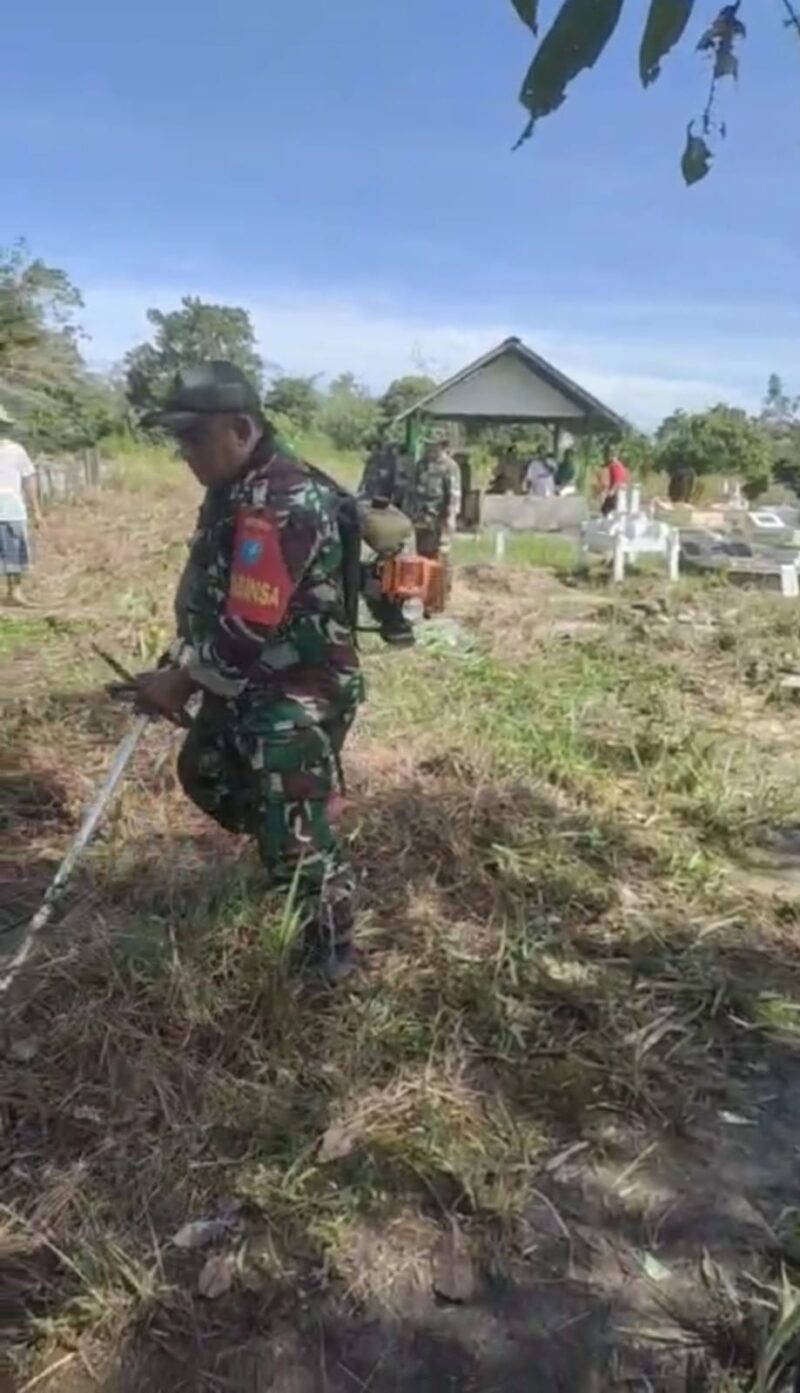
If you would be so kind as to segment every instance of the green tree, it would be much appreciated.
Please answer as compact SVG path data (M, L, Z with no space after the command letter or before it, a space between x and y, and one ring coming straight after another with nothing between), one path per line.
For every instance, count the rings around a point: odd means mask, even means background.
M403 376L392 381L380 400L380 409L388 426L398 415L412 407L435 390L437 384L433 378L425 374Z
M37 401L27 416L25 432L27 441L34 450L49 453L62 450L75 451L96 445L108 436L124 427L124 414L118 398L109 384L102 379L85 374L68 383L55 387Z
M615 448L620 457L635 478L643 478L657 468L656 450L652 437L630 426L615 443Z
M263 366L249 313L242 308L205 302L198 297L184 296L179 309L166 312L156 309L148 310L147 317L154 330L152 342L142 344L129 351L124 360L127 396L132 406L140 413L159 406L176 372L187 365L210 359L225 359L234 363L250 377L258 387L262 386Z
M273 379L265 398L265 405L268 412L286 418L297 429L304 431L312 429L321 406L321 395L317 387L318 376L293 376L281 374Z
M644 16L639 57L640 79L646 88L659 77L663 60L686 35L695 11L695 0L650 0L645 7L642 0L563 0L554 19L538 46L522 84L520 100L529 118L518 145L531 137L539 120L559 108L565 100L567 87L582 71L594 67L615 32L625 7ZM713 22L701 29L696 48L710 64L709 86L701 110L689 121L681 165L685 181L690 185L706 177L714 154L709 141L715 136L725 137L725 123L717 114L718 84L725 79L738 77L741 46L747 31L739 15L741 0L722 6ZM538 36L539 0L510 0L519 17L533 34ZM785 14L785 27L800 38L800 18L794 0L780 0Z
M26 441L35 451L71 450L94 444L120 423L119 404L110 385L88 373L79 350L81 332L76 316L83 304L80 293L65 271L32 257L24 242L0 252L0 402L16 416Z
M493 456L499 456L511 450L518 455L552 454L554 447L554 438L552 429L541 424L520 422L503 425L488 425L477 423L469 423L465 425L465 439L469 445L475 446Z
M778 374L772 374L769 379L760 419L768 439L771 453L773 472L776 481L800 494L800 398L786 394L782 380Z
M780 430L788 424L797 423L800 398L789 396L785 391L782 378L777 373L772 373L769 378L762 408L761 419L766 426Z
M676 486L673 496L689 497L695 477L712 474L740 479L749 496L754 496L763 491L770 481L772 460L768 436L760 422L748 416L744 410L720 404L703 413L690 414L678 410L663 421L656 435L656 462L668 474Z
M80 331L74 316L83 305L80 293L64 271L31 256L25 244L21 242L0 251L0 388L15 410L28 411L51 389L75 378L83 367L78 345Z
M332 382L323 401L319 416L319 427L337 448L351 450L363 449L379 427L382 418L380 405L355 378L352 373L343 373Z

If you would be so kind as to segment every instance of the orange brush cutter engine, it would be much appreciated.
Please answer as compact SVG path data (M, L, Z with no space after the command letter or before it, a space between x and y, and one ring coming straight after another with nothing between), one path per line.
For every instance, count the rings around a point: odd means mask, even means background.
M407 549L413 536L413 526L404 514L384 501L364 501L359 504L359 521L362 539L375 554L371 560L361 561L360 592L384 641L397 647L414 644L413 625L426 615L442 611L445 603L445 576L442 562L410 553Z
M416 555L401 554L381 563L380 569L381 593L394 601L404 604L420 603L425 614L443 612L445 602L444 568L441 562Z

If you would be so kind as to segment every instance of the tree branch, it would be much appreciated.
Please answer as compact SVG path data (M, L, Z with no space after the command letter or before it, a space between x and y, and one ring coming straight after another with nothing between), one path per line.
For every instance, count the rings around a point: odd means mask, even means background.
M791 0L783 0L783 4L788 16L786 23L786 27L794 27L800 36L800 16L796 10Z

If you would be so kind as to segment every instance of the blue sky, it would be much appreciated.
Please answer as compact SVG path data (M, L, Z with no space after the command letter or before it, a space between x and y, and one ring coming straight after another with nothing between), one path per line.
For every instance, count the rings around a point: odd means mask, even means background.
M138 0L135 7L110 6L107 0L34 0L4 16L4 75L0 90L0 242L24 235L34 252L65 267L84 291L92 361L107 366L144 335L147 306L171 307L184 292L245 305L253 312L264 356L288 371L333 373L351 367L375 389L419 363L442 375L515 332L596 393L646 426L676 406L700 407L722 397L754 407L772 369L800 392L800 122L800 43L782 28L780 0L753 0L740 82L720 94L730 133L707 183L687 192L677 166L686 122L703 104L708 73L690 44L668 62L660 82L645 95L638 84L636 55L643 0L626 0L627 16L599 67L573 86L566 104L519 154L509 153L523 118L515 97L533 46L507 0L303 0ZM695 34L717 5L698 0ZM558 2L541 0L545 21Z

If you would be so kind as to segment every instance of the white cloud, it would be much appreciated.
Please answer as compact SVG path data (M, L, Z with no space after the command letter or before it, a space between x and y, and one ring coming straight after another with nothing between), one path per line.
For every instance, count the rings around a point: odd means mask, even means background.
M675 408L700 409L722 399L754 409L761 398L769 372L796 361L800 347L800 319L783 307L743 311L741 333L732 306L657 304L642 306L630 301L585 300L538 302L535 318L527 309L517 319L504 307L470 304L458 310L419 307L367 289L323 292L272 288L252 290L227 284L194 286L193 292L211 300L250 306L265 358L291 373L334 375L348 368L378 392L395 376L425 369L440 378L452 373L508 335L515 333L590 391L639 424L650 427ZM91 336L90 358L103 368L119 360L128 348L148 335L147 306L176 306L183 292L170 285L98 285L85 291L85 325Z

